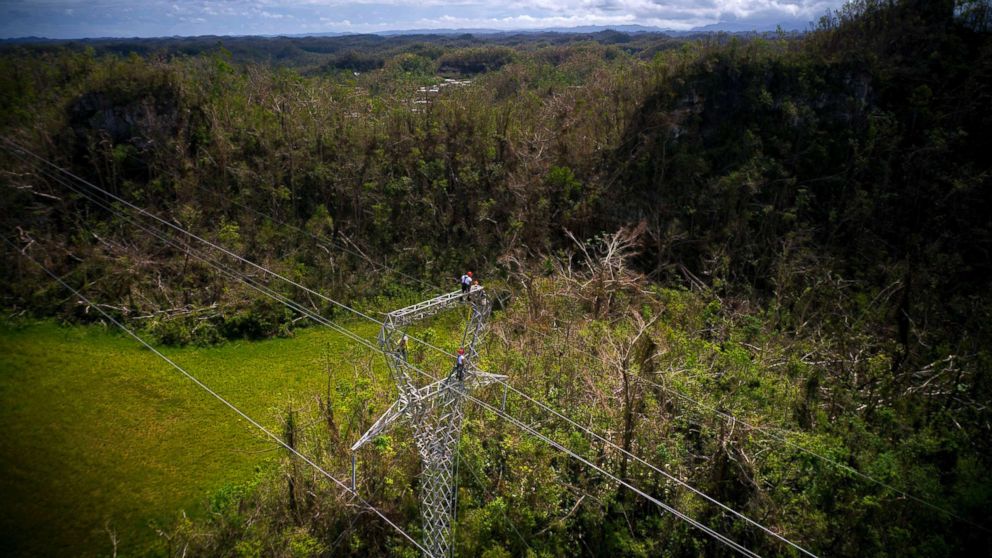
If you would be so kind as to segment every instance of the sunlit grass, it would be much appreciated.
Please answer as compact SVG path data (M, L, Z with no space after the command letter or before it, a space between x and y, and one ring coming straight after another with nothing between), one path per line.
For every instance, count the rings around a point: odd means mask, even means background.
M250 479L258 468L273 465L281 454L250 425L132 339L101 327L61 327L48 321L16 325L0 324L0 505L0 543L5 555L110 555L111 545L107 527L116 531L124 554L144 554L151 549L157 536L153 525L168 526L182 509L195 516L204 514L206 500L219 488ZM266 426L280 433L283 413L289 404L304 405L326 389L328 362L335 375L353 375L349 362L362 351L341 335L320 327L299 331L294 338L254 342L233 342L213 348L162 349L175 361ZM376 331L372 325L349 324L349 328L374 341Z

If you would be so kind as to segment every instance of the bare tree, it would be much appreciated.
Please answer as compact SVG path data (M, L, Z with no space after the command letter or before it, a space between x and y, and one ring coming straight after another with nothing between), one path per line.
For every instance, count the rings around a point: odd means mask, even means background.
M620 478L626 478L629 456L632 451L636 417L642 399L640 385L632 375L637 374L654 374L656 347L649 334L650 329L657 320L657 316L646 320L637 310L628 312L632 328L615 330L607 327L604 342L601 346L600 355L605 369L613 372L621 378L620 395L622 402L622 418L621 445L624 451L621 457Z
M633 228L622 228L614 233L602 236L589 243L579 241L570 231L564 231L577 247L580 261L581 271L573 273L566 269L559 269L560 275L566 281L571 282L575 293L590 304L594 315L597 319L610 314L616 291L625 290L639 291L644 279L628 267L628 260L638 253L641 238L647 226L644 222ZM575 258L571 256L568 261L569 268L573 265Z

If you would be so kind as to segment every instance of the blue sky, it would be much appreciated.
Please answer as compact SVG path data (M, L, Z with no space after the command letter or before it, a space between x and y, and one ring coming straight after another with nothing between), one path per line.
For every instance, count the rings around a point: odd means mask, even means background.
M723 22L763 27L785 21L814 21L829 10L838 8L844 0L543 0L498 2L481 0L363 0L346 2L331 0L0 0L0 37L44 36L51 38L273 34L294 34L324 32L371 32L403 29L460 28L518 29L591 25L622 25L635 24L681 30Z

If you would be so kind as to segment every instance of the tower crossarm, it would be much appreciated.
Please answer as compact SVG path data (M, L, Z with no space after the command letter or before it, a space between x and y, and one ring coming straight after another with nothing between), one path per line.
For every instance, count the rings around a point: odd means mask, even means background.
M475 293L482 290L482 286L474 285L468 292L456 291L441 295L388 313L386 322L394 328L402 327L435 315L466 299Z
M424 405L430 403L431 399L436 397L445 392L456 380L450 376L425 385L417 390L417 397L418 404ZM471 369L466 375L464 382L468 388L476 388L481 387L507 379L504 375L486 373Z

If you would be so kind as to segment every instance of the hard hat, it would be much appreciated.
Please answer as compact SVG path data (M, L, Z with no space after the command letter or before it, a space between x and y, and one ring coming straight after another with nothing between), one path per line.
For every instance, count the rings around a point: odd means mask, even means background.
M468 270L467 275L471 277L472 276L472 272L470 270L469 272Z
M459 348L458 350L458 354L464 354L464 348Z

